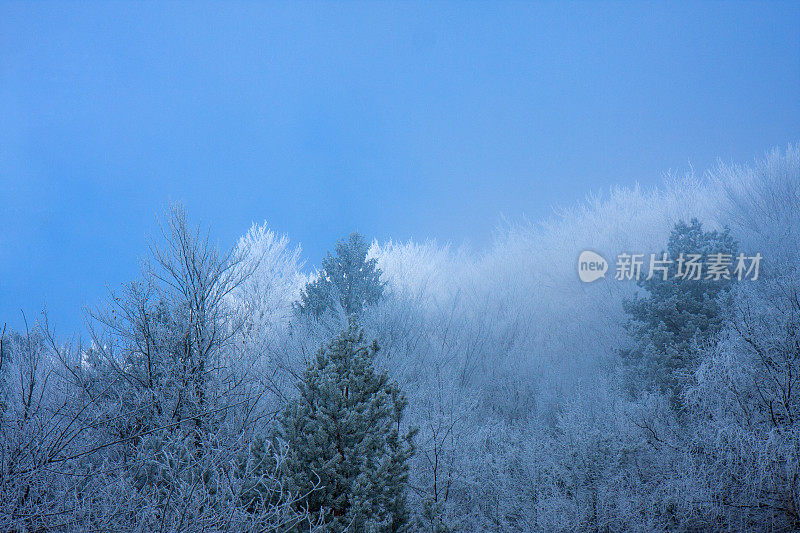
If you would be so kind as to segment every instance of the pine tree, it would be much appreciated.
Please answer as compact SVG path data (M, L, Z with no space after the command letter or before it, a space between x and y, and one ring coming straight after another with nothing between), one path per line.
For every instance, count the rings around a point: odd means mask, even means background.
M367 259L369 245L360 233L352 233L346 241L337 242L334 256L329 252L323 262L319 277L305 287L302 293L298 308L302 313L318 317L339 305L347 315L359 314L364 307L376 303L382 296L384 285L380 280L381 272L375 258Z
M406 490L414 429L401 436L401 419L407 402L399 387L383 372L376 372L372 363L378 348L374 341L371 345L363 343L363 333L352 319L348 328L317 354L316 359L305 372L299 387L300 395L290 403L281 417L278 437L287 443L290 451L283 468L289 491L306 496L301 503L311 511L312 520L322 517L329 531L378 531L392 532L408 530L409 514L406 503Z
M640 281L639 286L647 290L647 294L625 302L625 308L630 317L628 329L635 341L634 348L621 352L629 371L631 388L634 393L644 390L657 391L669 394L674 407L679 407L681 393L696 362L694 356L696 346L710 340L721 328L724 318L724 311L731 284L730 279L710 280L703 274L700 279L685 279L678 274L680 257L688 258L690 254L700 254L704 260L716 253L735 255L737 245L728 230L705 232L697 219L692 219L689 224L681 222L675 225L668 242L667 255L672 262L668 267L666 281L657 273L651 279Z

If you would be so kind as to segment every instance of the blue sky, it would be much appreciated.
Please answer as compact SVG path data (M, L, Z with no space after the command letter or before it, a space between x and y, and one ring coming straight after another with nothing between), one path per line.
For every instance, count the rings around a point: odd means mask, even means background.
M61 333L78 330L82 305L96 305L107 289L135 277L157 214L172 200L183 201L193 219L211 227L213 237L227 247L254 222L264 222L302 244L308 264L314 266L339 237L355 229L377 239L435 239L484 247L501 217L539 219L550 215L552 206L570 204L613 185L656 184L668 170L706 169L718 160L747 162L770 148L800 139L800 3L432 3L100 3L0 2L0 321L18 327L20 307L32 318L45 302Z

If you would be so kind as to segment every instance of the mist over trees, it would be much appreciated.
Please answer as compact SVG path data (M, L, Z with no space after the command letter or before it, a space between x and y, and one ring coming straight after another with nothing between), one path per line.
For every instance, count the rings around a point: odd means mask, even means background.
M542 224L510 223L499 229L491 247L479 253L430 242L376 242L354 233L338 243L315 274L304 273L300 248L262 224L252 227L229 252L219 251L178 206L167 212L138 279L116 289L87 316L91 336L81 342L59 338L43 315L22 331L3 331L0 352L0 530L7 531L704 531L790 531L800 529L800 147L791 144L745 166L719 166L702 177L671 177L657 190L618 189L592 197ZM677 278L692 253L729 260L732 273L739 253L763 256L758 279ZM641 283L614 279L614 259L624 253L675 259ZM605 279L584 285L576 275L577 255L594 249L611 263Z

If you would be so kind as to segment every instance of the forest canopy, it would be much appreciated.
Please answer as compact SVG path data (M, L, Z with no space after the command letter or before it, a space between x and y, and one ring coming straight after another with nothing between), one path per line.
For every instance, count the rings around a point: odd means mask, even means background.
M2 330L0 353L0 529L6 531L631 531L788 531L800 528L800 148L790 145L745 165L719 165L705 175L671 179L651 190L619 188L587 200L542 223L509 223L498 229L492 245L480 253L431 242L380 242L358 233L341 237L316 272L303 270L300 247L263 225L254 225L230 250L219 249L178 204L168 209L137 278L118 288L87 314L88 339L59 339L47 316L28 317L23 331ZM763 257L758 278L679 279L673 263L660 279L618 280L610 273L589 284L578 280L577 258L586 249L612 261L623 254L724 257L733 265L738 254Z

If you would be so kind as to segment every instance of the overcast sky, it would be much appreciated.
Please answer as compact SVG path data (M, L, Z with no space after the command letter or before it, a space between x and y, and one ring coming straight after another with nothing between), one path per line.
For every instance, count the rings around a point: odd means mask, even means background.
M718 159L745 163L768 150L800 139L800 3L516 3L232 4L0 2L0 319L18 327L20 307L33 318L45 302L63 334L79 328L81 305L96 305L106 290L134 277L157 215L171 199L184 202L192 218L209 226L218 242L227 247L254 222L264 222L302 244L309 267L315 265L338 238L355 229L375 239L435 239L485 247L501 217L538 219L551 215L552 206L570 204L613 185L657 184L666 171L705 170Z

